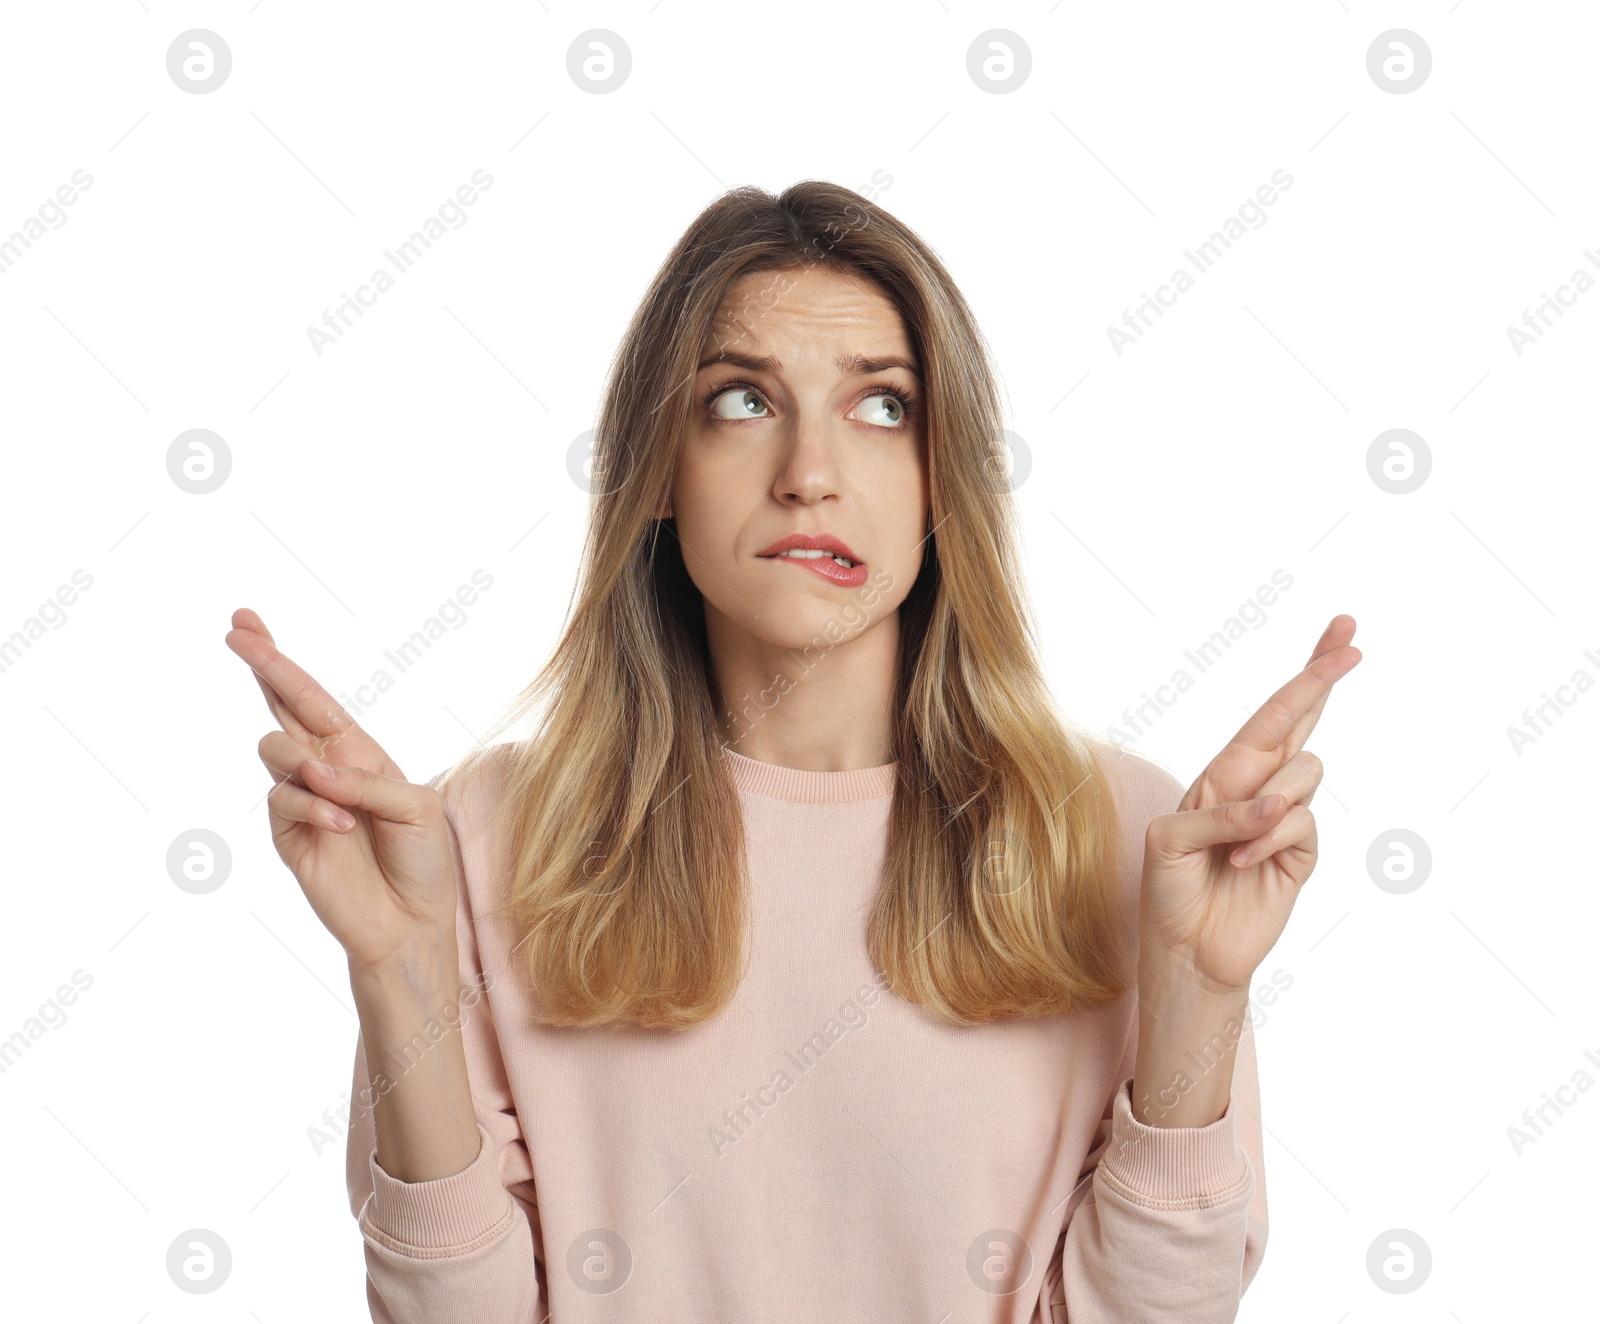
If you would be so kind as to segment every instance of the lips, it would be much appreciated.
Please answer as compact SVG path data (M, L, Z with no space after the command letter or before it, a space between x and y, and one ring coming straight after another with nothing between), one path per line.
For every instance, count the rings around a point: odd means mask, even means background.
M858 587L866 581L867 567L843 541L827 533L810 535L797 533L785 536L758 554L761 558L785 563L819 576L837 586ZM844 565L835 557L847 560L852 564ZM805 552L809 555L789 555L790 552Z
M858 566L865 563L843 541L826 532L815 534L792 533L773 543L756 555L763 557L775 557L794 549L820 551L844 558Z

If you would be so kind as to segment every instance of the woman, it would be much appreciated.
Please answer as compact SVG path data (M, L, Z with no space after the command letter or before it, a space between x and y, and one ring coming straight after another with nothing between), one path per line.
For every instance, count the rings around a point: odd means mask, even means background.
M423 786L410 783L377 744L241 610L226 641L254 668L281 729L264 737L274 841L319 916L346 949L360 1018L348 1153L350 1203L364 1236L371 1315L379 1324L797 1321L1231 1321L1266 1247L1266 1207L1249 987L1316 859L1310 802L1321 767L1302 747L1334 683L1359 661L1349 616L1335 617L1304 670L1270 698L1186 791L1164 771L1092 737L1054 712L1021 597L996 386L972 315L936 256L897 219L847 189L808 180L779 194L733 189L697 218L664 264L624 337L598 422L590 526L577 605L554 656L493 733L537 712L533 736L484 747Z

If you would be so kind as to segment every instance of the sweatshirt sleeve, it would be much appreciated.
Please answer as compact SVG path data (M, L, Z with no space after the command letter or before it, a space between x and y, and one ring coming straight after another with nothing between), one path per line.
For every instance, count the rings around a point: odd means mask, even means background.
M481 1149L463 1171L433 1180L406 1182L387 1174L378 1163L364 1042L358 1031L346 1163L349 1203L363 1238L369 1311L374 1324L542 1324L548 1317L542 1246L531 1162L515 1107L488 1002L494 979L482 971L455 810L447 798L446 807L457 870L460 973L460 1023Z
M1138 1121L1132 1110L1132 1081L1137 1048L1138 1017L1135 1011L1119 1072L1119 1082L1104 1111L1081 1175L1079 1201L1070 1204L1059 1246L1059 1269L1044 1280L1047 1324L1232 1324L1242 1296L1262 1263L1268 1236L1255 1036L1247 1010L1235 1054L1230 1102L1222 1116L1204 1127L1157 1127ZM1156 768L1156 785L1130 800L1146 812L1128 825L1140 847L1134 867L1141 868L1143 831L1150 817L1174 809L1184 791L1169 774Z

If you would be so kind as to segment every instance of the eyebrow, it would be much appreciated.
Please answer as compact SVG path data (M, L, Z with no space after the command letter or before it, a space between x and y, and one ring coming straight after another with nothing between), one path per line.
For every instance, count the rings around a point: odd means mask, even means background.
M902 368L917 377L918 371L913 362L896 355L873 358L855 354L834 357L833 362L840 371L863 375L878 373L893 368ZM783 367L779 361L769 356L748 356L739 354L723 353L708 357L700 362L697 371L718 364L742 368L748 371L775 373Z

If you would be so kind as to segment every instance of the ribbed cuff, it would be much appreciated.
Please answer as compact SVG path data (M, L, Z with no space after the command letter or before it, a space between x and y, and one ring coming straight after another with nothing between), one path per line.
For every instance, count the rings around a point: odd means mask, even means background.
M495 1239L505 1231L515 1215L512 1198L499 1178L497 1155L480 1122L480 1151L472 1163L457 1174L412 1183L392 1177L378 1164L375 1147L368 1159L374 1190L361 1216L362 1230L404 1253L463 1253Z
M1132 1077L1120 1084L1113 1105L1111 1139L1098 1168L1130 1198L1148 1205L1179 1208L1207 1207L1241 1197L1249 1188L1251 1174L1248 1161L1238 1145L1231 1098L1224 1115L1209 1124L1197 1127L1167 1127L1144 1124L1133 1115L1131 1097Z

